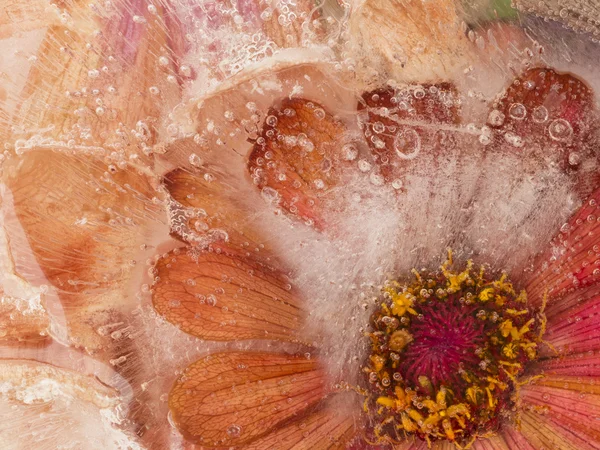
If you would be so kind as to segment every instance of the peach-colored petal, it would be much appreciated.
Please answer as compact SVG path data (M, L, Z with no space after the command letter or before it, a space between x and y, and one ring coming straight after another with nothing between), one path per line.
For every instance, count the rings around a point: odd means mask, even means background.
M300 305L297 295L281 274L237 255L221 251L199 251L192 248L177 249L160 259L155 266L156 281L153 290L153 301L155 309L169 321L186 332L204 339L217 340L266 339L295 340L295 333L302 323Z
M146 2L119 0L106 10L100 9L95 12L84 2L80 4L70 3L64 11L64 24L49 26L20 97L20 105L12 121L15 126L24 130L23 139L34 137L39 140L68 142L72 145L114 145L116 151L126 151L129 155L147 152L161 126L161 112L179 102L179 92L177 63L178 57L173 50L178 34L177 28L169 29L166 22L167 6L155 6L156 14L151 13ZM166 58L167 64L159 64L159 58ZM174 83L167 81L168 75L173 75Z
M445 147L450 147L455 139L450 131L441 129L435 125L444 124L455 124L459 122L458 98L456 88L448 82L429 85L416 85L396 89L389 87L378 89L364 93L358 105L358 111L366 110L368 120L364 125L364 134L375 161L380 167L381 173L388 182L404 175L408 162L417 157L422 148L443 153Z
M47 26L50 22L58 20L58 14L51 8L49 3L43 0L31 0L27 2L22 2L18 0L7 0L3 2L0 12L0 40L16 34L29 30L38 29Z
M364 73L369 77L386 80L393 79L404 82L434 82L441 79L447 79L448 75L460 69L469 53L469 43L461 28L461 21L457 14L455 1L449 0L430 2L411 0L365 0L353 13L350 20L350 37L360 69L357 73Z
M179 430L188 440L209 446L231 446L247 443L261 436L320 401L326 393L325 373L318 367L318 362L301 357L269 353L231 352L211 355L189 366L175 383L170 394L169 403L174 422Z
M31 149L21 156L15 157L5 163L3 181L7 188L3 206L7 215L5 224L13 255L16 273L33 283L53 286L57 290L63 313L75 343L93 348L102 348L100 342L104 339L94 329L120 312L129 310L136 300L132 292L125 292L137 266L143 271L143 261L135 259L140 255L140 246L152 242L150 224L160 225L159 209L152 202L153 188L147 179L132 168L123 172L91 154L69 154L59 149ZM36 260L42 273L36 272Z
M176 169L165 175L163 183L173 200L177 201L177 205L186 209L174 208L172 229L176 236L192 244L200 245L204 242L215 243L226 241L229 249L246 255L262 253L268 246L267 241L261 231L261 224L254 219L257 205L247 196L240 198L237 180L226 179L224 174L213 175L218 169L205 168L211 176L206 177L197 169L193 167L189 169ZM187 217L185 213L190 208L195 208L195 217ZM196 165L201 165L200 157L196 155L194 160Z
M2 359L0 363L0 405L0 441L4 449L19 449L30 448L35 449L82 448L98 450L110 448L139 448L135 436L119 429L120 422L119 411L126 412L127 406L117 391L100 382L96 377L84 375L50 365L26 360Z
M600 389L597 384L598 378L547 375L531 384L524 386L521 390L522 405L529 410L523 414L523 434L535 447L543 443L551 448L552 441L555 446L566 445L558 448L588 449L597 448L600 444L600 426L597 422L597 418L600 413Z
M324 223L320 213L321 205L320 198L337 185L342 157L339 143L346 131L344 124L336 119L319 104L302 98L285 99L278 105L269 109L260 134L249 157L248 167L254 183L268 200L300 218L313 224L319 229L323 229Z
M536 304L540 303L545 292L547 292L550 304L562 295L582 287L594 284L600 279L600 246L597 234L600 229L599 212L600 190L596 190L573 217L562 227L559 234L553 238L548 249L537 257L533 267L532 276L526 288L529 298Z
M245 446L246 450L265 450L277 448L289 450L317 449L330 450L346 449L348 443L356 434L354 419L343 411L336 410L331 407L325 407L314 412L301 419L296 420L275 430Z
M504 441L509 450L519 449L520 450L537 450L527 440L520 431L516 430L513 426L507 425L502 428L502 429L498 437L500 441Z

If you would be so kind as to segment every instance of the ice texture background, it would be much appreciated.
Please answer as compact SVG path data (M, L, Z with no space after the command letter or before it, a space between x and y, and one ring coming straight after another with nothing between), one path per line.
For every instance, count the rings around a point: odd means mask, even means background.
M4 1L0 7L0 120L2 182L0 188L0 446L4 449L176 449L188 447L168 420L167 393L181 370L204 354L221 349L263 349L307 352L302 345L267 341L209 342L185 334L156 314L151 299L154 258L182 244L170 234L181 208L159 187L143 179L157 179L178 165L206 180L216 179L251 211L239 226L259 230L269 249L287 269L291 285L304 297L310 316L302 335L315 344L333 379L356 383L365 348L363 332L382 282L418 267L436 268L450 246L459 259L475 258L518 278L582 202L588 189L563 170L546 147L524 152L508 139L498 151L489 152L483 138L491 101L525 68L542 65L574 73L599 93L597 28L600 6L594 2L514 1L515 9L502 2L468 0L457 5L471 55L446 54L453 67L445 76L458 88L462 123L441 131L454 137L441 155L421 148L394 184L381 183L375 164L368 159L360 124L369 119L355 112L356 101L367 88L394 80L394 69L369 49L368 30L360 38L351 21L364 2L257 0L138 0L92 1L83 8L74 1ZM283 213L273 215L272 192L260 192L246 179L246 155L269 106L281 96L317 96L324 107L347 125L349 132L337 145L348 146L347 162L356 168L338 187L326 187L326 200L337 207L326 215L335 233L321 233ZM435 81L437 68L426 74L410 68L413 56L398 54L396 65L407 64L406 77L395 82L415 84ZM224 237L219 227L178 231L202 246ZM595 152L574 164L591 177L599 167ZM39 254L49 261L65 258L73 271L65 270L64 260L55 272L40 269ZM295 63L310 65L311 79L293 73ZM95 196L100 190L119 200L107 206ZM29 218L25 227L15 210L20 201ZM92 272L82 275L76 266L94 261ZM136 170L137 186L119 174ZM94 29L97 17L104 28ZM297 77L296 85L282 82Z

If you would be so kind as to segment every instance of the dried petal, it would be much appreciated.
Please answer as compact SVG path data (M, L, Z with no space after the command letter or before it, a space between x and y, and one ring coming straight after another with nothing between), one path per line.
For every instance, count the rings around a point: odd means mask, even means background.
M210 446L228 446L245 444L263 435L321 400L325 394L325 376L315 360L270 353L232 352L211 355L189 366L175 383L170 394L169 403L174 422L179 430L188 440Z
M305 220L311 221L317 228L322 229L324 225L321 211L322 205L320 198L338 183L340 177L341 153L339 144L346 129L344 125L317 103L298 98L286 98L276 107L271 107L268 112L260 135L249 157L248 167L255 183L268 201Z
M26 137L55 141L68 142L72 145L91 145L113 144L132 153L148 149L144 146L152 143L160 124L156 123L164 109L179 102L179 85L167 82L167 71L177 72L177 56L174 51L178 37L177 28L169 30L164 17L167 13L163 6L158 6L157 14L150 14L144 1L115 1L113 13L101 12L95 13L85 4L70 3L64 12L65 24L49 26L38 53L36 62L29 73L25 87L18 95L21 101L13 122L27 131ZM170 62L168 68L157 64L157 59L161 56L168 58ZM140 127L147 131L138 131Z
M153 292L153 301L155 309L169 321L186 332L204 339L217 340L265 339L294 340L294 334L302 324L300 304L295 292L280 273L254 263L237 255L224 252L195 251L191 248L175 250L159 260L155 267L156 279Z

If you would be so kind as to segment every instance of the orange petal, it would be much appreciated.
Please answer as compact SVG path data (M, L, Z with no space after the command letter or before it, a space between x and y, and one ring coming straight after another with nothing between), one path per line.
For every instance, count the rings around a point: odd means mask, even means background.
M246 450L266 450L276 448L291 450L314 449L342 450L347 448L347 444L356 434L354 419L340 410L336 410L331 405L311 413L301 419L296 420L273 431L245 446Z
M175 383L170 394L169 403L174 422L179 430L188 440L209 446L230 446L248 443L261 436L320 401L326 393L326 376L315 361L300 357L269 353L233 352L211 355L189 366Z
M385 77L383 81L391 78L402 82L430 82L448 78L449 75L461 69L469 52L469 44L461 28L461 21L457 14L455 1L449 0L426 2L404 0L367 0L360 5L350 18L350 37L353 45L347 47L353 49L360 69L356 71L359 76L362 72L372 78Z
M260 135L249 157L248 167L254 182L268 201L280 206L290 213L322 229L324 222L320 211L322 207L320 198L338 184L340 176L341 152L339 144L347 128L319 104L300 98L286 98L276 107L271 107L268 112Z
M254 142L260 137L264 120L269 110L274 106L280 105L283 99L295 98L301 93L303 99L321 104L324 110L338 112L341 116L344 111L354 111L356 103L354 92L333 76L330 65L319 63L325 55L317 49L304 49L294 52L294 60L284 59L282 53L270 58L255 69L242 72L221 85L219 90L189 104L187 109L181 109L181 122L188 121L191 114L196 135L188 139L180 139L165 147L165 153L161 160L165 167L163 174L180 167L194 169L194 164L190 163L191 158L200 158L209 170L203 171L211 175L211 170L215 169L217 177L224 175L230 180L248 180L248 155L252 151ZM353 113L345 116L348 120L353 119Z
M119 312L129 311L137 302L134 292L125 292L134 273L144 269L139 259L141 245L152 243L151 230L160 226L158 210L151 201L154 192L149 182L132 168L122 172L90 154L70 156L61 151L31 149L19 157L14 157L5 163L3 180L10 194L5 196L5 203L10 197L12 205L5 204L7 232L11 243L16 273L34 284L50 284L57 290L73 339L79 344L95 348L104 348L102 341L109 338L99 336L94 329ZM41 271L40 275L36 272L38 264ZM30 248L36 260L30 257Z
M155 309L169 321L186 332L204 339L217 340L267 339L295 340L294 334L302 324L300 304L295 292L280 273L251 262L237 255L224 252L197 251L192 248L175 249L158 261L155 267L156 280L153 290L153 301Z
M594 284L600 279L600 246L597 235L600 230L598 201L600 201L600 190L596 190L579 210L561 229L560 233L552 239L548 249L538 257L534 263L533 275L526 288L529 298L535 303L539 304L545 292L548 293L550 304L558 297L582 287Z
M378 89L364 93L358 105L358 111L366 110L368 120L364 125L364 135L384 178L389 182L403 175L410 160L415 159L423 148L443 152L445 146L451 145L454 138L451 131L439 129L435 124L455 124L459 123L458 94L454 86L449 83L417 85L396 89L389 87Z
M163 183L171 196L177 203L176 213L172 214L172 228L175 234L187 242L198 245L204 242L212 242L225 241L230 250L237 251L244 255L256 254L265 249L266 241L260 231L262 224L256 222L256 205L245 195L241 195L243 186L239 186L239 181L226 179L224 174L212 175L217 169L212 170L206 169L210 176L205 177L201 172L193 168L191 172L185 169L176 169L165 175ZM187 217L185 212L194 207L197 217ZM200 157L196 155L192 160L197 161L196 165L200 164ZM244 201L239 201L242 196Z

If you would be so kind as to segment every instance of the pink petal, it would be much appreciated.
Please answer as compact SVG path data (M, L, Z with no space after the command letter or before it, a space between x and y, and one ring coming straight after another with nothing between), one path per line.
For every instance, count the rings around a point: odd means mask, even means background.
M591 286L576 291L563 298L555 300L550 306L548 313L547 331L543 338L563 353L579 353L594 350L600 350L600 326L598 328L600 300L600 286Z
M534 449L542 448L566 450L592 450L597 449L600 442L598 433L598 429L586 428L594 425L592 421L587 422L584 424L568 417L551 412L547 415L531 411L523 412L521 426L521 432Z
M597 378L547 375L534 383L522 387L520 393L523 405L527 410L523 415L523 426L522 431L526 438L535 446L544 445L550 448L581 449L591 449L600 447L600 424L597 419L600 414L600 386Z
M586 377L596 377L600 378L600 354L597 352L590 352L574 354L567 356L563 356L536 363L535 367L544 373L559 376Z

